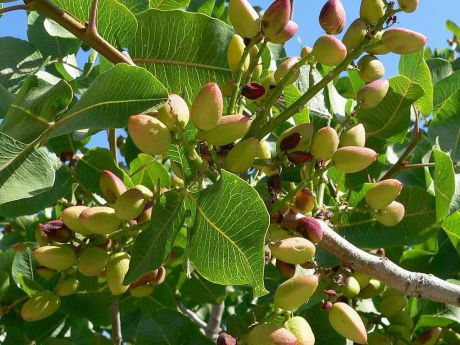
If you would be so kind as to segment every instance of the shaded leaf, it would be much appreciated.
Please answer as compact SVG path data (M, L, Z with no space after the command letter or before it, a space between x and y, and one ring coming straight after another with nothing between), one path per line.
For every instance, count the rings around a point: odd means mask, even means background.
M430 58L432 59L427 59L426 62L430 70L431 75L433 83L435 86L438 82L452 74L453 72L452 64L448 61L444 59L440 58Z
M160 187L168 187L171 183L171 181L168 170L159 162L155 160L152 156L145 154L139 154L137 158L130 163L130 170L131 174L130 176L133 183L135 185L141 184L153 190L157 187L159 182Z
M443 111L442 109L446 103L448 104L451 97L455 97L456 92L460 87L460 71L458 71L441 80L435 85L434 92L434 108L435 112Z
M433 152L435 166L434 171L434 183L436 203L436 218L438 222L442 221L449 213L451 204L455 191L455 175L452 161L449 155L435 148Z
M169 1L161 0L150 0L150 8L166 10L171 10L185 8L189 6L190 2L190 0L167 0Z
M460 210L457 210L456 212L452 214L444 220L442 226L444 230L447 234L454 247L459 255L460 255Z

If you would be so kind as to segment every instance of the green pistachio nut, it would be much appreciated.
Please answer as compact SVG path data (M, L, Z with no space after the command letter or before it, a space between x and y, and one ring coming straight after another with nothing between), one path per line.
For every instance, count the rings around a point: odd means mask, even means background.
M109 259L109 256L106 251L101 248L97 247L92 247L84 250L81 254L78 261L77 267L80 273L84 276L90 277L97 276L104 270L106 266Z
M403 220L405 213L405 209L404 205L396 201L394 201L387 206L381 209L376 216L376 219L382 224L388 227L394 226L398 224Z
M297 23L291 20L287 23L287 24L285 28L282 29L282 31L275 35L270 38L270 42L277 44L283 44L292 38L296 35L298 31L298 27Z
M262 18L262 26L263 34L270 40L274 36L278 34L286 27L288 23L291 18L291 0L275 0L269 7L265 12Z
M359 295L360 291L360 285L358 281L352 276L346 278L342 287L342 292L344 296L351 299L356 297Z
M237 34L243 37L249 38L253 38L259 33L260 29L260 24L259 15L250 3L246 0L230 0L228 10L230 20Z
M414 321L410 316L410 314L406 311L401 311L401 312L389 318L390 323L394 325L400 325L405 327L411 331L414 327Z
M319 20L321 27L325 30L327 34L335 35L340 34L343 30L346 24L346 12L341 0L328 0L323 7L321 11L319 16Z
M181 127L181 128L185 128L189 121L190 116L190 112L187 104L185 100L180 96L176 94L170 94L168 98L163 107L158 110L156 117L171 131L176 131L178 123Z
M388 336L392 340L392 344L395 345L405 345L410 344L411 338L411 334L410 330L403 326L397 325L390 325L387 330L387 338Z
M360 10L360 18L364 20L368 25L375 24L379 20L385 15L385 7L386 5L384 0L362 0Z
M255 138L250 138L241 141L232 148L229 152L226 158L225 164L225 168L229 171L239 174L244 173L250 168L254 161L259 149L259 141Z
M191 109L191 121L199 130L209 130L217 126L223 114L223 96L219 87L216 83L212 82L203 87L193 101Z
M121 223L120 219L116 216L115 211L113 208L105 206L97 206L95 207L88 208L82 211L79 217L81 224L85 227L92 233L100 235L106 235L111 233L119 229Z
M50 269L46 267L41 266L36 268L36 273L41 277L48 280L49 279L54 276L57 272L54 270Z
M446 344L447 345L460 345L460 334L456 332L452 329L448 328L444 328L442 332L442 339Z
M311 142L313 135L314 128L312 124L299 124L301 125L296 125L288 129L281 134L277 140L277 151L283 150L282 145L283 141L287 138L292 138L294 134L298 134L300 138L295 144L289 146L286 150L286 152L305 151L310 147Z
M278 85L282 79L288 74L293 67L298 61L298 57L289 57L280 64L274 74L275 81ZM298 78L300 74L300 70L298 69L285 83L286 86L294 83Z
M333 161L336 168L346 173L353 173L361 171L365 169L371 165L377 158L378 154L371 149L364 147L350 146L340 148L336 151L332 157L332 161Z
M116 202L114 206L115 214L120 220L125 221L136 219L142 212L146 203L143 193L139 190L135 188L128 190L119 197Z
M74 252L70 247L66 246L57 246L49 245L47 246L43 246L38 248L33 251L33 256L40 265L48 268L54 270L61 272L71 267L75 264L76 260L76 256Z
M315 159L320 160L326 161L331 159L334 153L337 149L339 144L339 138L337 132L331 127L323 127L316 132L313 136L311 147L311 152Z
M351 307L347 304L342 302L336 302L332 307L329 312L329 321L334 330L342 336L356 343L361 344L367 344L367 333L366 328L361 318L357 312Z
M45 245L49 244L49 238L43 234L43 233L39 225L37 225L34 231L34 237L36 242L41 246L45 246Z
M248 132L251 123L250 118L243 115L228 115L222 117L219 121L218 125L210 130L204 133L203 137L210 145L219 146L228 145L241 138Z
M52 315L59 309L60 305L60 300L59 296L55 295L50 291L42 291L35 294L27 301L23 305L20 312L21 316L25 321L29 322L38 321L46 318Z
M272 324L264 324L266 323L258 325L251 330L248 336L246 341L247 345L297 345L297 338L289 331L285 328Z
M343 132L340 138L339 146L342 147L349 146L353 146L364 147L365 145L366 139L366 135L365 128L362 124L358 124Z
M441 337L442 332L442 328L438 327L436 327L428 330L420 334L412 343L412 345L437 345Z
M132 188L136 189L142 193L143 197L146 201L147 202L152 200L154 196L154 194L151 189L143 185L139 185L141 184L135 186Z
M142 115L134 115L129 118L128 123L128 132L136 147L143 152L152 155L162 155L167 152L171 143L171 133L167 126L158 119L148 115L140 114Z
M414 12L417 8L419 3L419 0L398 0L399 7L405 12L410 13Z
M149 296L153 292L154 288L153 286L149 284L144 284L146 285L141 285L134 288L130 288L129 291L132 297L141 298Z
M313 47L313 54L317 61L322 64L328 66L334 66L338 65L343 62L347 55L347 49L345 45L339 40L335 37L330 35L325 35L318 38L315 43Z
M288 311L294 311L309 300L317 288L318 287L319 279L317 275L299 275L291 278L279 285L274 294L274 302L276 307Z
M303 46L301 49L301 59L304 59L308 57L312 56L313 50L313 48L308 46Z
M56 294L60 296L69 296L74 294L78 291L80 284L79 280L75 278L68 278L59 284L56 290Z
M82 212L89 208L86 206L72 206L62 210L61 217L64 223L68 228L77 233L84 235L90 235L91 233L80 221L79 217Z
M375 33L371 40L372 41L368 44L372 46L372 48L365 49L367 53L373 55L385 55L390 53L390 51L384 44L382 40L382 38L384 31L380 31L376 33Z
M401 192L403 185L399 180L393 179L389 179L376 183L367 191L366 196L366 201L369 206L373 209L378 210L383 208L387 206L393 202L397 198Z
M364 109L369 109L375 107L380 104L387 94L389 89L389 81L386 79L380 79L382 80L377 80L370 83L361 88L357 96L357 100L360 107Z
M102 193L103 197L110 203L115 203L118 197L127 190L127 188L122 180L116 175L110 171L106 170L103 170L100 175L100 186Z
M386 286L379 281L380 280L374 279L370 279L369 283L362 289L361 290L359 296L360 299L367 299L372 298L378 295L384 291L385 287Z
M382 37L382 41L388 50L394 53L402 55L409 54L419 50L423 48L427 41L427 37L420 33L411 30L400 28L392 28L385 31Z
M266 241L275 242L277 241L286 239L290 237L290 236L289 232L278 224L270 224L269 228L266 235Z
M302 264L313 259L316 252L316 248L314 244L310 241L302 237L292 237L286 239L280 240L276 242L270 246L271 250L272 256L283 261L290 264Z
M109 289L113 295L120 295L127 291L130 285L123 285L124 279L129 267L130 257L127 253L119 252L111 256L108 263L106 267L106 276L107 282Z
M353 272L353 277L357 280L360 286L360 288L364 288L365 287L369 284L371 277L365 274L359 272L355 272L354 274Z
M244 52L246 46L242 37L236 34L234 34L230 41L227 52L227 60L230 70L235 73L239 71L240 62L243 56ZM246 71L249 67L250 62L250 58L249 54L248 54L242 64L242 72Z
M368 345L391 345L393 344L391 340L385 335L379 332L375 331L369 334L368 335Z
M345 45L348 50L353 50L359 47L362 42L366 36L367 32L367 25L365 21L360 18L354 20L346 32L342 40L343 44Z
M382 300L378 309L384 316L388 317L392 317L400 313L406 306L408 301L404 294L395 290L389 289L383 294Z
M310 190L306 188L303 188L296 192L293 202L295 207L297 211L303 214L307 214L312 211L315 205L315 198L313 194Z
M377 80L381 78L385 75L385 68L383 64L377 57L370 55L366 55L360 59L358 63L359 75L364 82L369 83Z
M313 332L308 322L302 317L298 316L294 316L285 322L284 327L292 333L297 339L296 345L315 345L315 337Z

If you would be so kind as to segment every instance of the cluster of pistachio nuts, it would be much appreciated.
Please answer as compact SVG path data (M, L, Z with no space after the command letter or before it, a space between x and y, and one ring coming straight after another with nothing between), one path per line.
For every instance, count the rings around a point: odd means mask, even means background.
M152 270L134 282L129 285L124 285L124 279L129 267L130 255L123 250L123 246L113 245L112 236L123 231L131 231L135 236L140 231L133 226L151 220L153 192L142 184L128 189L121 179L110 171L103 171L100 176L100 187L107 204L103 206L71 206L64 209L60 214L60 219L53 220L38 225L35 235L39 247L33 248L32 255L37 264L35 270L39 277L51 281L57 281L53 290L40 291L32 295L28 301L22 306L21 315L25 321L36 321L46 318L54 313L59 309L61 297L73 295L79 291L81 277L97 277L101 283L105 282L109 290L114 296L122 294L129 290L130 294L135 297L144 297L151 294L155 286L162 283L165 279L166 271L164 267ZM25 250L27 245L20 244L15 246L15 251Z

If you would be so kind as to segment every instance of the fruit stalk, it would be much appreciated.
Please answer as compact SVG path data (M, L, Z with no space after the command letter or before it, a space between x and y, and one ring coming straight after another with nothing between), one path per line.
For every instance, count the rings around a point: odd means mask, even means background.
M119 302L118 298L115 298L115 299L111 306L110 305L111 324L112 328L111 333L111 338L115 345L121 345L122 343L122 339L121 324L119 306Z

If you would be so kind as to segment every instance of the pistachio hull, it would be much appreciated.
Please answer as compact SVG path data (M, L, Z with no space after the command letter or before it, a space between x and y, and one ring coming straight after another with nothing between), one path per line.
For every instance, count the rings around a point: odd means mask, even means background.
M243 137L248 131L251 123L249 118L243 115L228 115L222 117L219 121L218 125L212 129L208 131L203 134L203 138L211 145L220 146L227 145Z
M344 61L347 55L347 49L345 45L339 40L333 36L329 35L324 35L317 39L313 47L313 54L317 61L324 65L329 66L334 66L338 65Z
M336 302L332 307L332 308L329 312L329 320L331 325L339 334L348 339L356 343L361 344L367 344L367 332L362 320L357 312L351 307L347 304L340 302Z
M303 275L299 276L295 276L289 279L277 287L274 296L274 302L276 307L289 311L294 311L309 300L317 288L318 287L319 279L317 275Z

